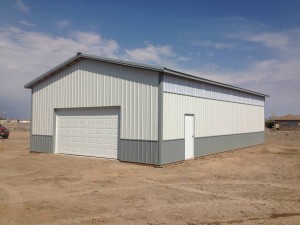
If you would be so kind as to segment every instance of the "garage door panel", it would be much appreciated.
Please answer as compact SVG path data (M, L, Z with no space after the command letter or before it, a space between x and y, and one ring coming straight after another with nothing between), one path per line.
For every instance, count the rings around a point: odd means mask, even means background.
M101 157L112 158L117 158L118 129L119 113L117 108L95 108L91 109L67 109L57 110L56 127L56 153L81 155Z

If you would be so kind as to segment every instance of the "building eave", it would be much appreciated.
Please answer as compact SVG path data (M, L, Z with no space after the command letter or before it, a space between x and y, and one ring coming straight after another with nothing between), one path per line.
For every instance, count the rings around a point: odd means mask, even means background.
M107 57L102 57L86 54L81 53L77 53L75 56L67 60L55 67L43 74L31 81L24 85L25 88L31 89L36 85L40 83L54 75L58 72L71 65L81 60L82 59L87 59L116 64L126 66L142 69L150 70L154 71L163 72L164 68L162 67L153 66L145 64L140 63L136 63L128 61L109 58Z
M241 88L227 84L215 81L210 80L196 76L184 73L166 68L164 68L164 72L167 74L174 75L180 77L189 79L194 80L201 82L210 84L227 88L239 91L248 93L259 96L264 97L269 97L268 95L253 91L247 89Z
M270 97L264 94L249 90L237 87L227 84L210 80L196 76L177 71L163 67L149 65L140 63L136 63L128 61L97 56L86 54L81 53L77 53L74 57L72 57L33 80L24 85L25 88L30 89L49 78L53 76L60 71L69 66L83 59L87 59L116 64L126 66L154 71L172 75L196 81L210 84L227 88L239 91L244 92L263 97Z

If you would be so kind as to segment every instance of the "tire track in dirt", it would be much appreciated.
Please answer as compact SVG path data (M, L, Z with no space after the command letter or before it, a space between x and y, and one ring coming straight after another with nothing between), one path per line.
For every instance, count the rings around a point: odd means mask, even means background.
M99 216L99 214L95 214L97 215L81 216L65 219L57 219L53 222L40 223L42 224L40 225L55 225L59 224L64 225L73 225L90 224L103 224L105 221L104 216Z
M246 222L252 221L271 220L275 220L279 218L294 217L300 216L300 213L297 212L293 213L283 213L271 214L267 216L269 217L264 216L258 217L260 216L254 216L256 217L251 216L245 219L246 218L231 220L227 220L209 221L193 223L194 222L188 222L185 224L196 225L209 225L232 224L240 224ZM97 214L85 216L81 216L65 219L56 220L55 222L51 222L41 223L43 225L54 225L58 224L69 225L94 224L104 224L111 223L115 222L110 220L112 219L109 215L103 214L100 217L99 213ZM196 202L194 203L185 203L177 204L177 206L185 207L186 206L190 207L191 206L198 206L200 205L207 206L207 203ZM160 205L160 207L155 207L150 209L145 211L150 214L162 210L162 208L169 208L169 205L164 206ZM131 214L127 211L122 212L118 212L123 216ZM115 218L118 218L118 215L115 215Z
M273 220L278 218L282 218L291 217L300 216L300 213L284 213L280 214L272 214L268 217L264 217L258 218L260 217L255 217L247 219L228 220L221 221L223 220L218 221L206 222L200 223L202 225L212 225L229 224L238 224L243 223L249 221L269 220ZM196 225L197 224L193 224L194 225Z
M273 202L263 200L259 200L255 199L255 200L252 199L235 196L229 195L228 194L214 193L193 188L180 185L168 184L151 180L142 180L145 182L167 187L179 190L184 191L206 195L213 197L226 198L232 200L237 200L239 204L240 203L249 203L249 202L257 204L279 204L275 201L271 201Z
M231 180L227 182L225 181L213 181L205 182L205 181L198 184L213 185L215 184L220 185L261 185L274 187L281 188L285 188L289 189L296 190L298 191L300 188L300 185L298 185L299 187L293 187L289 185L282 184L276 183L267 183L252 181L248 182L250 181L235 180L237 181Z

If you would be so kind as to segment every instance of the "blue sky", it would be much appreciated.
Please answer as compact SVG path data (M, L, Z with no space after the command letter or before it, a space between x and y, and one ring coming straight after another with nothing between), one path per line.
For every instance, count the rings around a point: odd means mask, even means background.
M1 0L0 8L0 116L4 113L9 118L28 118L30 114L30 90L24 90L23 85L56 65L80 52L163 66L206 78L261 92L270 95L266 102L265 116L275 115L294 114L300 114L300 1L266 1L229 1L214 0L206 1L195 0L183 1L154 1L123 1L119 0L101 1L58 1Z

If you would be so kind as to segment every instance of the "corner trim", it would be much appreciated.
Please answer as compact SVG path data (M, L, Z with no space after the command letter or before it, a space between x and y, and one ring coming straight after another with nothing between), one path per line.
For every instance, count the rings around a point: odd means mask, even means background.
M162 162L161 160L163 137L163 93L164 95L163 87L164 77L164 73L159 73L159 77L158 92L158 163L160 166Z
M32 146L32 138L33 132L32 134L33 122L33 89L31 89L31 114L30 129L30 145L29 147L31 152Z

